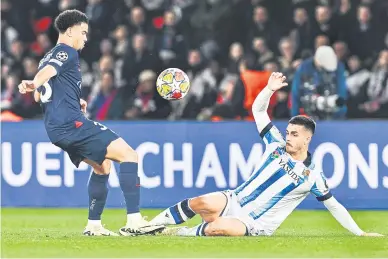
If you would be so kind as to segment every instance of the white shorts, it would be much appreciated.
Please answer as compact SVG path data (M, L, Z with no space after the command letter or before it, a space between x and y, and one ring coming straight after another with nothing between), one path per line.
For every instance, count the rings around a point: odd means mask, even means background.
M234 218L239 220L246 226L247 230L247 231L246 235L255 236L262 235L266 235L265 232L262 227L249 216L248 213L243 210L238 201L237 197L232 190L226 190L225 191L221 191L227 198L227 203L225 207L220 216L225 217Z

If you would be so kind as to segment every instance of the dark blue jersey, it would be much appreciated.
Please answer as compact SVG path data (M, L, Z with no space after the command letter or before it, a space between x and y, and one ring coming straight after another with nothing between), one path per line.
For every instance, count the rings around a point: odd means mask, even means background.
M81 86L82 80L78 52L73 48L67 45L59 43L53 49L49 51L39 63L39 70L40 70L47 65L53 66L57 71L57 75L53 77L47 82L37 89L41 94L41 103L44 114L44 120L47 133L51 141L54 143L72 134L72 129L74 129L75 121L79 120L83 115L80 105Z

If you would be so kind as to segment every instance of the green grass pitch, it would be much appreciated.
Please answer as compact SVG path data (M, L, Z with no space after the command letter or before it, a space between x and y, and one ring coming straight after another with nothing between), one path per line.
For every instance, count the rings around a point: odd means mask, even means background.
M2 208L1 257L96 257L173 257L177 258L194 257L244 258L251 257L379 257L388 257L388 237L376 238L356 237L341 227L327 211L296 211L289 217L272 237L243 237L239 238L221 237L177 237L155 236L121 237L86 237L81 235L87 216L87 209L18 209ZM364 230L388 234L388 211L351 211L352 216ZM106 209L103 218L103 222L107 228L116 231L123 226L126 217L124 210ZM144 215L151 217L157 214L159 210L142 210ZM192 225L199 223L199 218L195 218L187 224Z

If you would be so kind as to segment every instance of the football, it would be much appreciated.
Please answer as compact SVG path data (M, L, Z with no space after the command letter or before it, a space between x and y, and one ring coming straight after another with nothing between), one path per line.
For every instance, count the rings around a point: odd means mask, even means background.
M190 82L188 77L185 72L177 68L169 68L160 73L156 82L157 91L161 97L167 100L179 100L185 97L189 91L190 87Z

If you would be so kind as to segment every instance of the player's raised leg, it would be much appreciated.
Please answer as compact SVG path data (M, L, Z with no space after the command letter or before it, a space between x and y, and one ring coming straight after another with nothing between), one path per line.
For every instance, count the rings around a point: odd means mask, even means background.
M85 159L84 162L92 166L93 170L88 183L89 204L89 208L88 223L83 232L84 235L95 236L117 236L119 235L104 228L101 222L101 216L105 206L109 189L107 185L109 177L111 166L111 160L106 160L100 165L92 160Z
M180 224L195 216L198 213L205 222L212 222L221 216L227 205L228 200L226 195L222 192L215 192L193 198L184 200L168 208L159 214L153 219L150 222L151 225L175 225Z
M141 216L139 208L140 196L140 180L138 176L138 156L135 150L132 149L122 138L118 138L110 143L107 149L106 158L119 162L120 164L119 180L121 189L125 199L127 214L127 222L125 226L119 230L121 235L130 236L137 234L148 234L163 229L165 226L159 226L143 227L150 224Z

